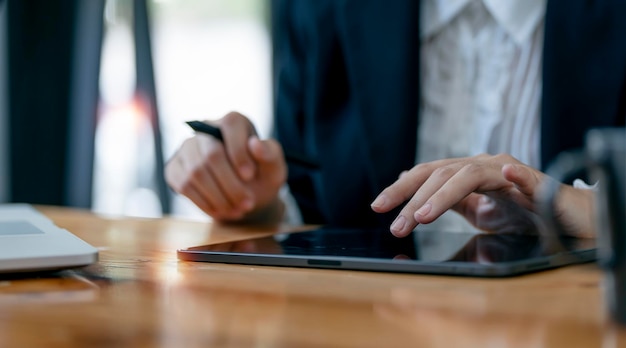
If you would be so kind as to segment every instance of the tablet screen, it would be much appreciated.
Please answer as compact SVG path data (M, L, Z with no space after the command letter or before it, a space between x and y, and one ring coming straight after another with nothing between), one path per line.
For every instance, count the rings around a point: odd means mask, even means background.
M538 235L518 234L487 234L421 231L417 231L404 238L396 238L385 229L350 229L325 227L311 231L281 234L269 237L189 248L179 251L179 258L186 260L315 267L327 267L423 273L458 273L450 271L451 267L460 271L475 269L486 271L490 267L503 274L535 269L514 266L527 266L532 259L532 264L546 268L592 260L594 256L595 241L591 239L580 239L568 237L546 238Z

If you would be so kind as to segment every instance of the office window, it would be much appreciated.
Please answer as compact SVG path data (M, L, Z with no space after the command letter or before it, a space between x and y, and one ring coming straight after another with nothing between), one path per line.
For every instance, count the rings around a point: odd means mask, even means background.
M246 114L253 120L261 136L268 136L271 128L271 47L267 21L269 3L264 0L148 0L151 23L153 58L156 90L165 159L169 158L185 138L193 134L183 121L195 119L216 119L233 110ZM135 94L134 48L132 30L132 5L122 0L108 0L105 12L105 31L100 79L101 103L97 132L94 174L93 209L98 213L144 216L159 216L161 209L154 185L154 150L152 133L142 97ZM208 219L194 205L182 197L174 196L172 200L172 214L191 218Z

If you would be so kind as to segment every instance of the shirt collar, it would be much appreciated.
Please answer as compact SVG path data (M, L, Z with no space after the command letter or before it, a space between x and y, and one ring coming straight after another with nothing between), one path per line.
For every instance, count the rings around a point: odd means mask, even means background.
M421 37L426 38L436 33L450 22L472 1L482 1L489 12L499 25L514 39L516 43L521 44L529 38L538 25L545 14L546 0L423 0L421 11Z

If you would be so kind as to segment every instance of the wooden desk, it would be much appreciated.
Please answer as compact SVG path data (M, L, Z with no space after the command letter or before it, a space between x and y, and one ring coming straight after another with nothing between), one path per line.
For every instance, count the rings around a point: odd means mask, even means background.
M269 230L245 231L174 219L115 219L99 217L87 212L49 207L39 208L55 222L101 249L99 263L81 270L67 271L56 277L0 280L0 347L139 347L148 346L171 347L402 347L406 346L435 347L626 347L626 333L607 322L601 288L602 274L593 264L571 267L508 279L481 279L342 271L300 269L178 262L174 251L178 248L276 232Z

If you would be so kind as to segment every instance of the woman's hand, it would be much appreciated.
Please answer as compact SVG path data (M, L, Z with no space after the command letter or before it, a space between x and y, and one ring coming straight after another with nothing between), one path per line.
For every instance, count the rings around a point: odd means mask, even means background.
M259 140L252 124L245 116L232 112L216 122L223 135L223 142L207 134L198 134L186 140L177 152L168 162L165 169L166 181L175 191L186 196L201 209L217 221L224 222L241 222L272 223L281 221L283 206L278 196L279 189L286 181L287 169L281 145L273 139Z
M397 181L382 191L372 204L372 209L377 212L386 212L409 200L391 226L390 231L398 237L406 236L419 224L427 224L435 220L450 208L457 211L476 227L489 232L509 232L525 230L535 223L537 194L545 180L553 180L536 169L526 165L509 155L480 155L471 157L440 160L417 165L409 171L402 173ZM593 235L593 216L591 212L593 193L587 190L580 190L564 184L557 200L557 217L566 227L568 234L588 237Z

